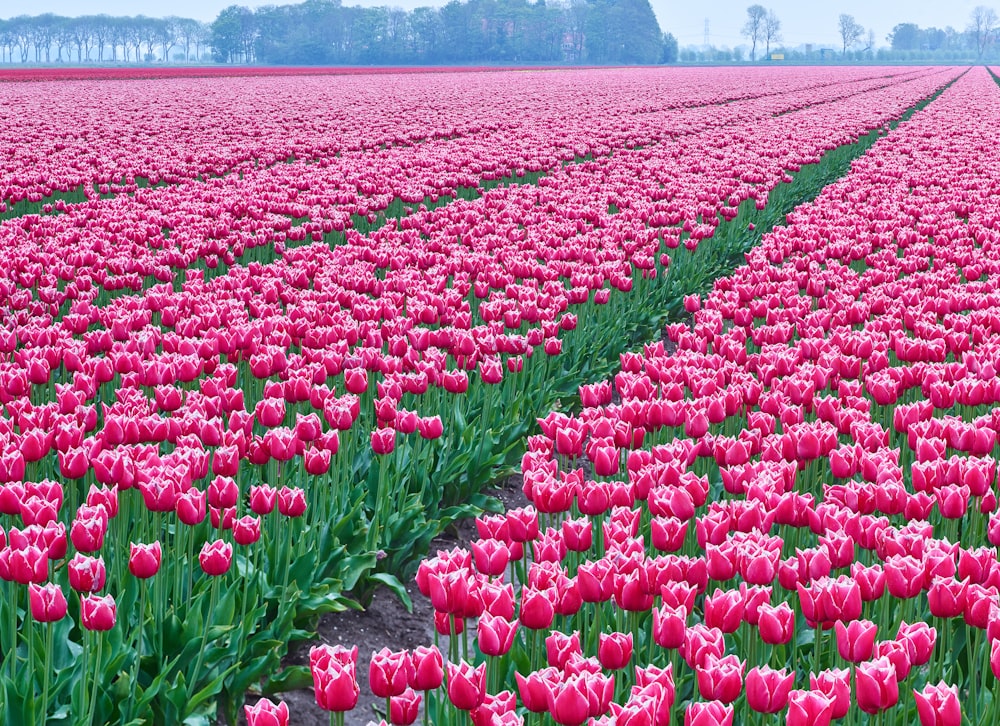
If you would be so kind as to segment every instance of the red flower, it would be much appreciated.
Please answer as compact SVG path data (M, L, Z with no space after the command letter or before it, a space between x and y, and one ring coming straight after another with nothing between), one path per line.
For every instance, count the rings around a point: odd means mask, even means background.
M396 726L409 726L415 722L418 717L422 696L410 688L407 688L403 693L393 697L390 700L390 714L389 712L390 723Z
M456 708L465 711L470 711L483 703L485 696L485 686L486 664L484 663L475 668L463 660L457 666L451 663L447 663L447 692L449 699Z
M962 722L962 716L957 687L953 685L948 685L942 681L935 685L927 684L921 692L913 691L921 726L959 726Z
M246 546L254 543L258 541L261 535L261 524L259 516L255 517L247 515L234 521L232 528L234 541L239 545Z
M591 708L589 694L586 684L586 677L582 674L552 684L548 694L549 698L549 710L553 720L562 726L580 726L591 714Z
M304 513L307 507L304 489L296 487L282 487L277 494L277 505L279 513L290 518L301 517Z
M599 637L598 650L598 658L602 666L607 670L618 670L626 667L631 660L633 649L633 637L631 632L627 634L615 632L610 634L601 633Z
M750 708L759 713L776 713L784 709L788 702L788 698L794 683L794 674L790 674L783 670L774 670L767 666L752 668L747 674L745 683L747 702Z
M698 687L702 697L708 700L715 700L730 704L738 698L743 688L743 675L745 663L739 660L735 654L721 658L708 656L696 671Z
M231 563L233 551L232 545L221 540L214 540L203 545L199 557L199 561L202 568L205 573L211 576L219 576L225 573L229 570Z
M843 659L854 663L858 663L871 659L874 649L877 627L875 623L864 620L855 620L845 626L840 620L835 625L838 652Z
M315 698L320 708L329 711L341 712L353 709L357 704L360 692L356 677L356 650L352 652L334 649L329 646L317 646L310 649L310 666L313 679Z
M109 631L116 623L116 602L110 594L102 597L94 595L83 595L80 600L81 612L81 623L87 629L93 631Z
M413 652L412 657L413 670L408 684L417 691L426 691L433 690L439 687L443 681L443 659L439 650L435 647L418 646Z
M130 543L129 571L136 577L142 579L150 578L158 572L161 562L161 544L157 541L151 544L142 544Z
M857 703L864 712L874 714L894 706L898 701L899 696L896 675L896 669L888 657L881 657L872 661L858 665L855 674Z
M276 504L278 492L275 488L267 484L250 486L250 507L253 512L260 515L264 515L268 514L274 510Z
M256 704L244 706L248 726L288 726L289 720L289 709L285 702L274 703L266 698L261 698Z
M831 724L834 701L822 692L813 690L794 690L789 693L788 704L788 711L786 719L786 726L827 726Z
M96 592L103 588L106 578L106 568L102 558L96 558L78 553L66 564L71 588L78 592Z
M788 643L792 638L794 623L794 613L786 603L781 603L777 606L762 604L759 609L758 629L764 642L772 645Z
M851 674L848 669L834 669L823 670L818 674L810 674L810 687L813 691L822 692L833 701L832 719L842 719L849 711L851 704L851 691L850 686Z
M733 726L734 710L733 706L716 701L707 702L695 702L689 703L686 709L684 722L685 726Z
M62 619L66 614L68 606L66 599L60 587L52 583L41 585L30 583L29 590L30 611L33 619L39 622L52 622Z
M385 698L401 695L406 689L412 673L413 665L409 652L405 650L394 652L385 647L372 654L369 671L369 684L372 692L376 697Z

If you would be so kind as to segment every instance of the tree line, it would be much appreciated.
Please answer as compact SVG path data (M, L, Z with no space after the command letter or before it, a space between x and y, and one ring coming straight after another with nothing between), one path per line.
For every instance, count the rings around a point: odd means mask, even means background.
M293 65L593 64L652 64L677 60L677 44L672 35L662 33L648 0L452 0L441 8L421 7L409 12L398 8L345 6L340 0L307 0L299 4L271 5L254 10L237 4L225 8L211 24L185 18L124 17L99 15L70 18L49 14L0 20L0 63L165 62L211 60L222 63Z
M269 64L320 64L327 65L525 63L651 64L676 58L676 42L663 35L648 0L503 0L452 0L442 7L421 7L409 12L389 7L366 8L345 6L338 0L308 0L302 3L252 9L235 5L225 9L211 26L212 47L219 62L259 62Z
M876 49L875 31L867 30L851 14L839 14L836 30L841 40L840 57L844 60L873 60L882 61L917 60L983 60L995 56L1000 35L1000 20L995 10L986 6L977 6L971 11L965 31L961 33L953 28L921 28L915 23L898 23L886 38L891 46ZM750 44L750 61L756 61L758 47L763 46L765 59L770 57L771 49L781 41L781 22L775 12L755 3L746 9L747 19L740 32ZM787 50L781 48L781 55L792 61L813 60L811 47L807 45L804 49ZM742 60L738 53L729 50L729 57L716 57L721 53L715 49L707 49L701 52L716 55L705 60L727 61ZM690 48L680 53L682 60L692 60Z
M117 62L134 63L175 60L198 60L207 49L211 33L208 25L192 19L179 17L157 18L134 16L93 15L74 17L65 17L49 13L36 16L24 15L0 21L0 63L58 63Z

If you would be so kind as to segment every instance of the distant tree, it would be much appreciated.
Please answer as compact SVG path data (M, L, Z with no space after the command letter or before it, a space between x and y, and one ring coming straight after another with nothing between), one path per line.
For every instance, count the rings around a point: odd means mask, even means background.
M662 47L662 53L660 62L666 64L676 63L678 59L678 43L676 38L670 32L663 34Z
M239 62L248 63L253 62L254 46L258 33L257 23L252 11L244 6L233 5L224 9L211 25L211 44L217 61L234 63Z
M768 12L762 5L756 4L747 8L747 20L742 29L742 35L748 38L751 43L751 62L756 60L755 52L758 43L764 36L767 16Z
M27 16L22 15L11 19L8 23L8 30L13 46L18 48L21 63L27 63L32 39L32 32L31 19Z
M161 59L164 63L169 61L171 52L178 44L182 26L186 19L175 16L170 16L162 21L157 39L161 49Z
M51 13L47 13L31 19L33 31L33 42L35 49L36 62L41 62L43 53L46 64L51 62L51 50L57 34L57 29L61 18Z
M440 15L436 7L418 7L412 11L410 21L412 34L411 47L414 58L421 59L425 62L431 62L439 55L443 28Z
M70 49L74 42L74 36L72 27L74 19L63 17L59 17L56 22L55 26L54 41L57 51L57 55L56 59L58 63L64 62L63 54L65 50L66 56L65 61L68 62L72 60L72 55Z
M782 38L781 31L781 21L773 10L769 10L764 20L763 33L766 49L766 55L770 56L771 45L780 42Z
M83 16L70 19L67 30L72 44L76 49L77 63L82 63L85 59L89 60L93 36L92 31L92 19L87 16Z
M946 31L933 27L923 30L923 36L921 46L932 52L936 52L944 49L948 42L948 37Z
M90 33L98 53L98 63L103 62L104 58L104 50L106 46L111 45L113 51L113 42L112 38L114 31L114 27L109 16L105 15L99 15L97 16L90 16L90 22L91 26Z
M174 28L176 43L183 49L184 59L190 62L191 58L191 46L194 44L196 36L202 31L202 24L195 20L184 18L177 18L174 23Z
M853 47L863 36L865 32L864 27L858 23L853 16L846 14L840 14L838 24L838 30L843 42L843 53L846 57L847 48Z
M136 20L138 21L136 31L141 41L146 47L146 52L140 57L137 52L136 61L144 60L148 62L155 60L154 47L161 44L164 36L168 34L168 26L165 20L140 16Z
M997 34L998 16L994 9L981 5L974 8L971 14L968 29L975 43L977 57L981 58L993 43Z
M898 51L908 51L917 50L920 46L922 32L918 25L914 23L902 23L896 25L889 34L886 39L890 44L893 50Z

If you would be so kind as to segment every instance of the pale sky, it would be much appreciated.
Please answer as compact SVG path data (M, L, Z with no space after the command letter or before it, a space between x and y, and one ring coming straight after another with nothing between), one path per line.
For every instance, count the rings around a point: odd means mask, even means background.
M798 0L710 0L698 3L687 0L650 0L662 29L673 33L683 45L703 43L705 20L709 21L710 41L717 46L736 46L746 41L740 34L748 5L757 2L775 11L781 20L785 45L794 46L807 42L838 46L837 20L840 13L850 13L866 30L875 29L877 46L886 44L885 37L896 23L913 22L923 27L934 26L942 28L949 25L963 31L974 6L982 4L1000 9L1000 0L826 0L821 3ZM168 3L144 0L0 0L0 19L24 13L34 15L49 12L65 15L106 13L115 15L142 14L152 16L177 15L209 21L235 0L172 0ZM410 9L423 5L443 5L445 0L344 0L344 4L369 6L390 5ZM255 7L267 4L286 4L279 0L268 3L249 0L240 4Z

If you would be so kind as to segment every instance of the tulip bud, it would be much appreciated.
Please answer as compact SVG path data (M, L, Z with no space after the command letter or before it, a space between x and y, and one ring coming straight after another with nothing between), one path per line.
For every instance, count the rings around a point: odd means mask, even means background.
M360 692L356 677L356 650L351 652L339 651L329 646L315 646L310 651L310 667L313 678L315 698L318 706L327 711L340 712L349 711L356 706Z
M855 673L857 702L862 711L869 714L874 714L892 707L898 702L898 682L896 676L896 669L888 657L882 657L858 665Z
M374 695L380 698L385 698L401 695L406 689L412 673L413 664L408 651L391 652L388 648L384 648L372 654L369 672L369 685Z
M786 726L829 726L832 719L833 701L823 693L818 691L792 690L789 695Z
M598 650L598 657L603 668L607 670L618 670L626 667L631 660L633 649L633 640L632 633L625 634L616 632L609 634L600 633L599 637Z
M790 674L783 670L774 670L767 666L753 668L748 672L745 683L747 703L752 710L761 713L777 713L785 708L794 682L794 674Z
M233 551L232 545L221 540L214 540L203 545L199 557L199 561L202 568L205 573L211 576L219 576L226 573L230 569Z
M474 668L471 664L461 660L458 665L447 663L447 694L452 704L460 710L470 711L483 703L485 696L485 687L486 663Z
M161 544L157 541L151 544L142 544L130 543L129 571L136 577L140 579L150 578L158 572L161 561Z
M67 566L70 587L77 592L96 592L103 588L106 578L106 570L103 558L93 558L78 552L69 562Z
M68 605L65 597L60 587L52 582L41 585L30 583L29 590L30 611L33 619L39 622L52 622L62 619L66 614Z
M435 647L418 646L413 652L412 657L413 670L408 684L417 691L429 691L439 688L443 680L443 659L439 650Z
M922 691L913 691L921 726L959 726L962 722L962 715L957 686L947 684L941 680L937 685L927 684Z
M84 628L93 631L106 631L114 627L116 620L116 604L111 594L101 597L94 595L82 595L80 602L81 622Z
M245 705L244 709L247 721L247 726L288 726L289 720L289 709L285 702L274 703L266 698L261 698L255 705Z
M415 722L418 717L422 696L410 688L407 688L403 693L393 697L390 700L390 723L396 726L409 726Z

